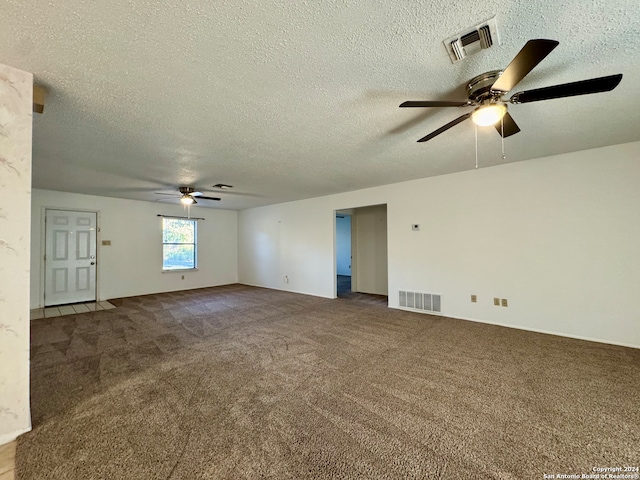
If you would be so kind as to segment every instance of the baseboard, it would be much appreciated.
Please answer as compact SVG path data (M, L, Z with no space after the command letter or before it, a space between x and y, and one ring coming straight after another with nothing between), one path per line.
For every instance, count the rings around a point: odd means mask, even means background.
M315 293L311 293L291 290L289 289L272 287L268 286L254 284L243 282L236 282L239 284L258 288L262 288L266 289L286 292L323 298L334 299L338 297L336 295L330 296L326 296Z
M21 435L31 431L31 426L28 427L14 432L3 434L0 435L0 445L4 445L9 443L15 440Z
M628 344L628 343L605 340L577 335L567 334L540 329L511 325L507 325L495 322L465 317L454 316L431 312L423 312L411 309L389 306L389 308L423 314L436 315L442 317L474 322L509 328L562 337L593 342L618 346L637 349L640 349L640 345Z

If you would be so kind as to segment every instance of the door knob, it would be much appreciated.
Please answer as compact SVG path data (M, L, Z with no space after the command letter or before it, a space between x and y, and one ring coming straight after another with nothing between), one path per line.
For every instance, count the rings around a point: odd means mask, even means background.
M95 262L91 262L90 265L95 265Z

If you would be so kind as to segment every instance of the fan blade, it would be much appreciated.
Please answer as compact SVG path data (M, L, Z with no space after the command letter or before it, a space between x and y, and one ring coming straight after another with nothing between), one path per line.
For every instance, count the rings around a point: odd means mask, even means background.
M548 87L520 92L513 95L509 101L512 103L525 103L551 99L611 91L619 84L622 78L622 74L596 78L564 84Z
M498 122L494 125L499 134L504 138L508 137L517 133L521 131L520 129L509 113L507 112L502 119L502 123Z
M160 195L165 195L177 197L180 197L180 195L175 193L170 193L158 192L154 192L155 194Z
M203 193L198 191L196 191L191 193L188 195L199 197L203 195Z
M425 142L431 139L449 129L458 124L471 117L472 111L459 117L440 128L431 133L424 137L418 140L418 142Z
M458 101L406 101L399 105L400 108L411 107L460 107L473 105L471 102L467 101L462 102Z
M554 40L538 39L529 40L503 72L491 88L491 91L496 91L507 92L511 90L557 46L559 42Z
M218 197L210 197L202 195L201 195L196 198L201 199L216 201L220 201L222 199Z

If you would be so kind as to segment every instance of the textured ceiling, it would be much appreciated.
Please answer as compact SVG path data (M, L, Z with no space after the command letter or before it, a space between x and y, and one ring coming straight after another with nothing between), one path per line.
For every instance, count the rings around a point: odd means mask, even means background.
M460 108L399 109L404 100L466 99L463 86L471 77L486 71L505 67L531 37L560 40L560 46L516 87L516 91L620 73L625 77L613 92L510 106L510 112L523 131L505 140L506 160L501 159L499 136L492 127L479 129L479 163L485 166L640 140L640 8L637 0L444 1L438 0L305 0L164 0L60 0L0 0L0 62L34 73L36 80L50 90L43 115L34 115L34 154L33 187L153 201L163 197L155 194L184 184L212 193L215 182L235 185L215 207L237 209L340 192L475 168L474 127L470 120L421 145L416 140L462 114ZM496 15L501 45L452 65L441 41Z

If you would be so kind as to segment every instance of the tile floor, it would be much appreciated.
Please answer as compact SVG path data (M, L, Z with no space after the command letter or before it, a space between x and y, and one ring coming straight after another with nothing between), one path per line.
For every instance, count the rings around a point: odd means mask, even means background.
M63 305L55 307L49 307L30 310L30 316L31 320L77 314L78 313L84 313L92 311L104 310L117 308L108 301L101 301L99 302L94 302L79 304L67 305Z

